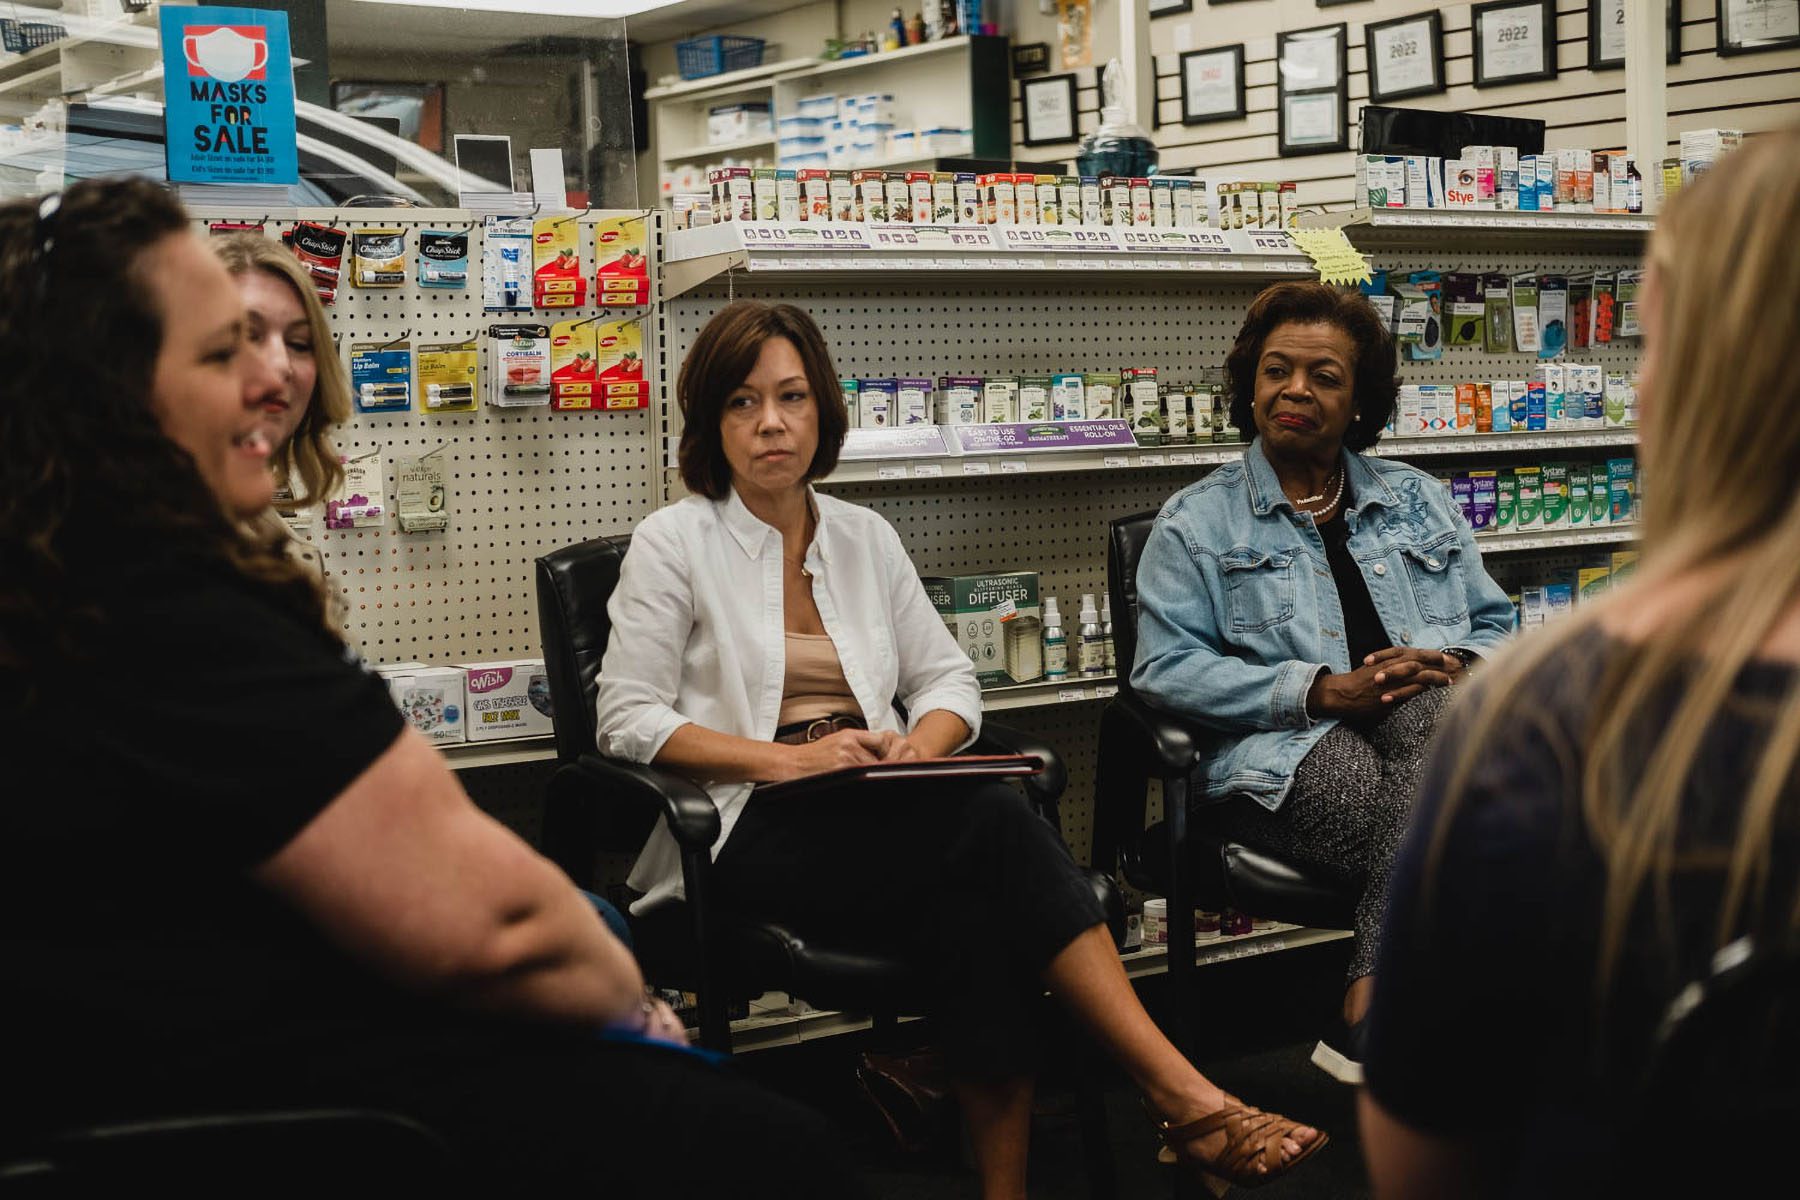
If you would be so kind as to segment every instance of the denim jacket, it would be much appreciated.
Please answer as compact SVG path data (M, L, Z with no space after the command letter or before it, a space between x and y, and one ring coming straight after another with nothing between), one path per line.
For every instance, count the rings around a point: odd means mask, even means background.
M1216 731L1194 782L1207 798L1247 794L1273 811L1284 803L1299 761L1337 721L1306 714L1305 695L1322 668L1338 674L1352 669L1339 596L1315 521L1287 500L1258 439L1240 461L1221 467L1168 500L1157 519L1138 568L1138 648L1129 683L1148 703ZM1396 645L1433 649L1460 648L1486 655L1514 629L1513 606L1484 569L1471 529L1440 483L1413 466L1344 452L1352 499L1345 511L1349 551L1360 566L1382 624Z

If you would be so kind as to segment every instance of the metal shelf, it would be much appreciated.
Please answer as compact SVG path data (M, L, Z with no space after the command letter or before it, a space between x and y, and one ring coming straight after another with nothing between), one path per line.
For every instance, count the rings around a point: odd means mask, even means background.
M822 485L858 484L944 477L964 477L1027 473L1040 474L1170 467L1216 466L1242 458L1244 442L1068 451L1045 451L1015 454L985 453L963 455L948 451L941 455L843 460ZM1388 438L1365 453L1402 460L1478 454L1631 446L1638 440L1635 426L1595 430L1484 434L1438 437Z
M1483 554L1528 552L1589 546L1622 544L1637 541L1639 530L1635 521L1582 528L1556 528L1507 533L1487 533L1474 535Z
M1534 212L1446 209L1356 209L1345 212L1299 214L1301 228L1341 228L1356 246L1371 248L1426 248L1520 240L1528 240L1545 250L1578 252L1590 249L1613 254L1642 241L1654 227L1654 216L1638 214L1575 213L1562 211Z

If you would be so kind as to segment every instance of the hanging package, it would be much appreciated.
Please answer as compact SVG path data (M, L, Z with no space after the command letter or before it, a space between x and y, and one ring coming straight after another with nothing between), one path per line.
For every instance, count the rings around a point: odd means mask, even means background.
M465 232L422 230L419 236L419 283L421 287L439 289L466 289L468 280L468 257L469 235Z
M311 278L320 300L326 304L334 303L341 276L343 254L349 235L342 229L310 222L298 222L283 238Z
M396 288L405 284L405 231L399 228L372 228L354 232L352 239L354 263L353 282L357 287Z

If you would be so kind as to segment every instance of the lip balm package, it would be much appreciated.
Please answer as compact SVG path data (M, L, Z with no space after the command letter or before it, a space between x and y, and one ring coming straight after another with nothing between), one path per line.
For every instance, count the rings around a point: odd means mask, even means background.
M397 228L374 228L357 231L351 236L354 260L353 282L356 286L389 288L402 286L405 282L405 230Z
M350 347L350 368L353 400L358 413L410 410L412 395L412 369L410 344L402 340L391 345L371 344L355 344Z
M284 238L310 276L320 300L326 304L334 303L341 274L343 253L349 236L344 230L308 222L299 222Z
M467 289L469 237L467 232L421 230L419 237L419 283L421 287L439 289Z
M548 404L551 397L551 351L550 330L546 325L505 324L489 326L489 402L498 407L528 407Z
M586 410L593 408L596 372L594 323L590 321L565 320L551 326L551 405L558 410Z
M484 219L482 257L483 309L488 312L530 312L531 290L529 285L532 239L531 219L527 217L490 215Z
M473 412L479 406L476 391L479 356L477 342L421 345L416 352L415 371L420 411L438 413Z

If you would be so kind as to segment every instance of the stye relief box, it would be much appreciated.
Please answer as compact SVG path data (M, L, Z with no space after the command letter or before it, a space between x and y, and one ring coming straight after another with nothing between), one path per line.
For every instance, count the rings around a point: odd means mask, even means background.
M458 667L431 667L418 661L377 667L377 674L387 682L392 698L408 722L432 743L461 743L466 741L464 672Z
M544 661L530 659L462 665L467 703L467 740L472 742L550 734L554 731L550 693Z
M1038 575L1035 571L968 576L923 578L925 593L976 671L978 682L985 687L1031 682L1041 674L1042 616ZM1038 646L1026 647L1025 640L1037 640Z

